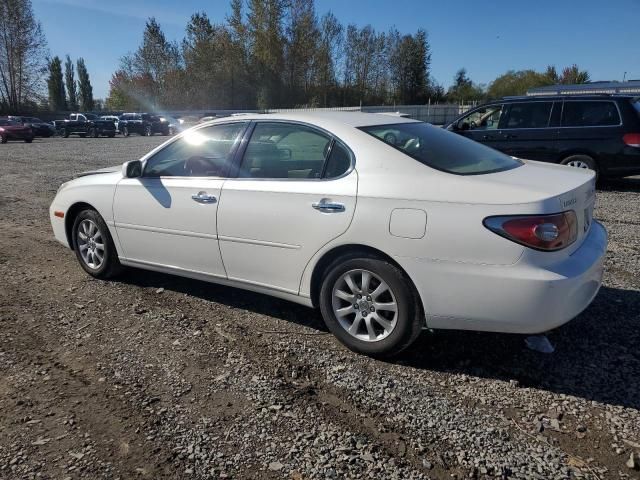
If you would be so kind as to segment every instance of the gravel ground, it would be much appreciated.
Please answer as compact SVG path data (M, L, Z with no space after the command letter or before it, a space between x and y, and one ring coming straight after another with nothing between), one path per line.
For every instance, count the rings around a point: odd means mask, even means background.
M164 140L161 136L106 139L58 138L0 145L0 479L254 478L263 479L360 478L385 479L518 478L640 478L640 178L607 183L599 192L596 217L608 227L610 238L604 287L592 305L574 321L548 334L556 353L542 354L526 349L522 336L455 332L424 333L411 349L390 363L350 353L326 332L318 312L258 294L155 273L131 270L119 281L101 282L83 274L72 253L53 241L46 210L59 184L79 172L135 159Z

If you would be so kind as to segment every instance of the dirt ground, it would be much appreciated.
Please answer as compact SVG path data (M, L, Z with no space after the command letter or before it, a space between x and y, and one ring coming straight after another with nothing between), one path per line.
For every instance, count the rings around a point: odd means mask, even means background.
M544 355L527 349L522 336L456 332L425 332L409 351L387 363L348 352L325 329L318 311L245 291L133 269L116 281L97 281L84 274L73 254L54 241L46 211L59 185L81 171L118 164L138 157L165 139L157 136L105 139L55 138L0 146L0 479L321 478L539 478L640 478L640 178L605 183L598 193L596 217L606 225L610 235L604 286L592 305L576 319L548 335L556 353Z

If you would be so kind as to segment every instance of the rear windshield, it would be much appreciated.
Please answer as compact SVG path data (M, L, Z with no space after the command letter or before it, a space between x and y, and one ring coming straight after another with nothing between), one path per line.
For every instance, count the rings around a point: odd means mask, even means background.
M361 127L361 130L388 144L420 162L430 167L453 174L464 175L475 175L492 173L512 169L522 165L521 161L459 135L423 122L411 122Z

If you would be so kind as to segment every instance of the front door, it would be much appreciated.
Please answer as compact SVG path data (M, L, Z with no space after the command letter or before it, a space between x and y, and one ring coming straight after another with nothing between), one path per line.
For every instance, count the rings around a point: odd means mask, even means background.
M500 150L502 137L499 127L504 109L504 105L500 104L494 104L481 107L476 109L469 113L454 124L452 130L459 134L496 149Z
M218 227L221 252L229 279L231 279L297 294L304 268L315 253L323 246L346 231L353 216L356 202L357 174L352 167L352 155L346 147L327 133L306 125L294 123L260 121L256 123L241 161L238 178L229 179L224 183L218 214Z
M125 260L149 266L166 267L220 277L226 277L217 240L217 213L221 191L231 161L247 122L236 122L207 127L189 132L169 144L146 160L142 178L125 178L117 184L113 205L115 226Z

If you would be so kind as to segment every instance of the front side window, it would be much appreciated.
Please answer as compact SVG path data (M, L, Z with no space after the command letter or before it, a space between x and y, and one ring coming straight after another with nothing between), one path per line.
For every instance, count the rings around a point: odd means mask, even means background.
M521 166L522 162L493 149L469 139L423 122L408 122L389 125L380 125L361 127L361 129L381 141L385 142L425 165L445 172L462 175L472 175L492 173L507 170ZM405 139L404 143L398 144L391 143L385 139L385 135L391 128Z
M563 109L562 122L562 126L567 127L606 126L614 126L620 124L620 117L616 106L614 102L606 101L565 101Z
M245 178L294 179L317 179L321 178L324 165L331 143L331 136L307 126L297 124L260 122L256 125L246 149L240 170L240 176Z
M235 147L246 127L246 121L221 125L216 125L188 132L157 153L146 162L144 173L144 177L183 177L187 176L198 177L226 177Z
M490 105L476 110L460 120L457 125L458 130L490 130L497 129L503 109L503 105Z
M515 103L510 105L508 116L504 128L519 128L523 129L534 128L544 128L548 126L553 102L528 102L526 103Z

